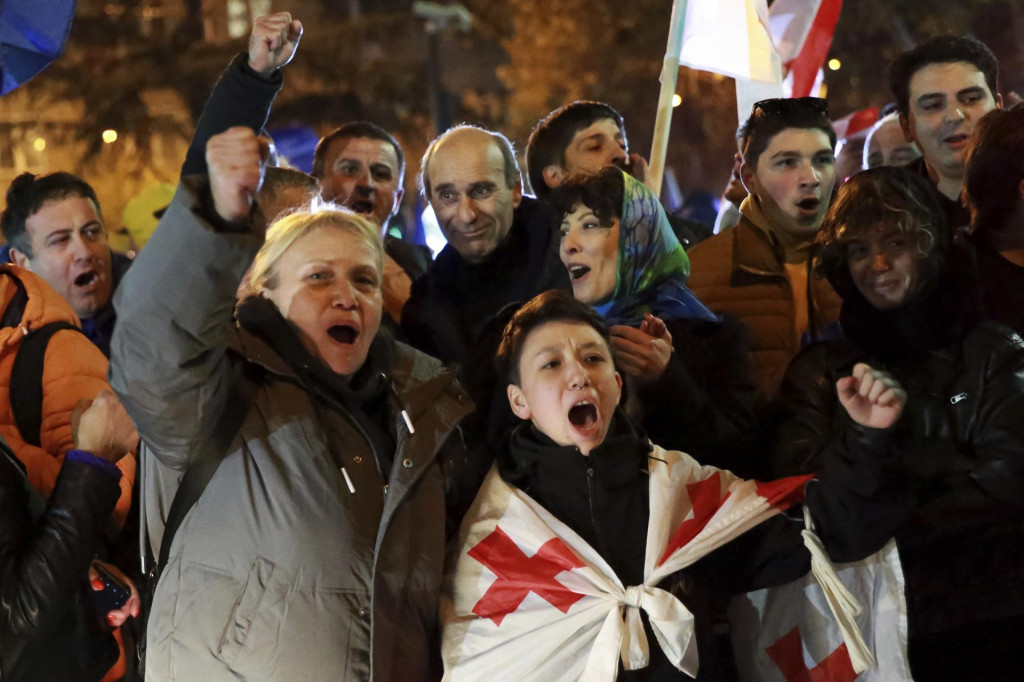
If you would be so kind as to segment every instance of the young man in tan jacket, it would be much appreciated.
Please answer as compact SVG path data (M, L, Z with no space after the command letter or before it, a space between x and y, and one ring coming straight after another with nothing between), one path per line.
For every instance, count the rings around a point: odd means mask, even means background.
M825 101L815 98L765 100L755 104L750 117L738 128L737 141L742 160L741 177L750 195L740 205L741 222L693 248L689 253L692 270L688 285L706 305L717 313L728 312L738 316L747 327L759 396L764 402L773 398L787 364L804 344L827 335L837 322L840 300L825 279L813 273L812 246L829 204L835 179L834 146L837 138L829 120Z

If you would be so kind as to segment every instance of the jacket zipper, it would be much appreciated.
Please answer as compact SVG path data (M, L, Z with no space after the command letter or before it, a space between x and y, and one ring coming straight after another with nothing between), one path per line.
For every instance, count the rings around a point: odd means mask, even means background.
M598 521L594 504L594 471L588 458L587 463L587 480L588 502L592 526L594 531L595 540L598 545L597 549L602 556L606 554L604 546L603 538Z

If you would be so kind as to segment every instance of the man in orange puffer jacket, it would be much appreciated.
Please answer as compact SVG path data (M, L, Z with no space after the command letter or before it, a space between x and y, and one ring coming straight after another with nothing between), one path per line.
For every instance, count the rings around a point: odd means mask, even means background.
M0 433L27 468L30 482L43 495L47 497L52 490L66 452L73 448L71 413L79 399L92 399L102 390L111 390L106 380L108 360L84 335L72 330L59 331L51 338L47 347L42 378L43 397L39 447L26 443L17 429L11 403L18 398L9 394L13 364L24 335L49 323L63 321L79 327L79 321L68 303L39 277L24 269L9 264L0 269L0 310L5 312L18 296L19 282L26 295L18 326L0 327ZM136 463L133 455L118 462L123 474L121 481L122 493L115 510L115 518L119 526L123 524L129 508Z
M16 424L12 403L19 398L10 394L13 365L25 334L53 322L66 322L78 327L80 323L69 303L37 275L11 264L0 266L0 315L8 326L0 327L0 433L26 468L30 483L46 498L54 487L66 453L74 448L72 421L72 412L80 399L93 399L102 390L111 390L106 380L108 359L85 335L73 330L56 331L47 344L41 380L43 397L41 409L40 447L25 442ZM112 519L120 530L128 516L136 470L135 454L128 454L116 463L122 472L120 496ZM120 649L118 661L103 680L117 680L125 674L125 657L119 629L114 632Z

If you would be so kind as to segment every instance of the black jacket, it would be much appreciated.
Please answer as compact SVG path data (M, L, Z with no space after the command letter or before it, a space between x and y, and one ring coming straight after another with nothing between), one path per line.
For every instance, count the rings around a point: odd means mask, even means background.
M935 196L939 203L946 217L947 223L951 233L965 232L970 224L970 211L959 201L950 199L938 189L928 172L927 165L923 156L907 164L904 168L925 178L934 191Z
M648 440L619 411L603 444L585 456L572 446L559 446L528 424L518 429L498 457L498 470L504 481L524 491L598 551L626 586L642 584L646 544L646 530L649 519L649 484L647 462L651 449ZM822 538L835 561L855 560L877 550L888 538L906 507L906 495L899 490L900 476L892 464L895 456L886 433L868 429L850 432L851 449L835 449L821 478L808 486L807 499ZM811 560L802 542L803 521L779 515L665 580L661 587L672 592L695 614L701 680L728 679L711 633L711 597L718 593L743 592L792 581L808 572ZM649 682L690 679L667 661L642 613L652 654L648 668L620 673L620 679Z
M463 259L450 244L442 249L427 273L413 284L410 298L403 309L401 329L405 340L416 348L449 364L458 363L464 365L478 352L478 340L491 319L510 303L524 303L543 291L570 288L568 275L558 256L559 235L552 225L548 212L538 200L525 195L513 215L513 222L505 241L482 263L473 264Z
M280 69L267 78L249 68L247 54L241 52L231 62L218 81L205 104L194 133L182 167L182 177L189 175L205 175L207 171L205 154L207 143L211 137L235 126L248 126L258 133L262 131L269 116L271 106L284 81Z
M667 449L686 452L702 463L730 470L745 477L754 475L752 464L747 461L757 433L754 398L756 386L750 361L745 329L737 318L726 314L721 322L687 319L670 320L665 323L673 340L673 354L659 381L641 387L636 391L641 415L640 424L652 440Z
M975 247L982 297L983 309L986 316L1013 329L1020 334L1024 334L1024 268L1009 261L987 243L987 232L976 232L971 236Z
M85 462L65 461L47 505L30 486L20 464L3 444L0 454L0 681L55 682L99 680L118 658L118 646L110 633L101 631L93 609L87 577L89 566L99 546L102 529L112 513L120 492L116 478Z
M907 522L895 534L906 584L911 667L916 679L1019 679L1017 672L1005 677L1010 658L989 655L992 649L1010 651L1024 647L1024 465L1024 339L1009 329L991 321L977 322L972 276L961 248L953 246L941 258L937 276L915 300L892 311L876 311L851 284L846 264L837 264L827 275L844 298L841 321L850 340L811 345L795 358L788 369L780 392L783 418L773 460L773 475L789 475L817 471L825 451L841 436L849 421L835 394L835 381L860 361L892 373L909 395L895 434L909 478L914 503Z
M548 211L538 200L526 196L515 210L509 235L485 263L473 264L466 261L449 245L442 250L427 273L413 283L411 295L403 309L401 330L404 340L412 346L449 364L461 365L460 380L477 407L477 411L461 423L467 443L477 454L477 478L481 482L489 467L494 453L518 422L508 406L504 377L498 377L494 360L505 324L520 306L538 294L550 289L570 289L568 274L558 255L559 235L552 225Z

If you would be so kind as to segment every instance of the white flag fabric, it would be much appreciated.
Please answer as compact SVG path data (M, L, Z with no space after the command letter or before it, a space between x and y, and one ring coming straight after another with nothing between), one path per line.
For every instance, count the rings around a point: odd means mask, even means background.
M807 475L763 483L740 479L728 472L700 465L686 454L655 447L650 459L650 514L642 585L624 586L597 551L525 493L505 483L492 467L463 524L455 565L446 577L441 606L445 681L560 680L615 681L620 659L627 670L645 667L649 660L649 648L639 612L645 610L662 651L675 666L694 677L698 665L693 616L679 600L656 584L802 499Z
M857 598L863 609L855 620L877 662L877 667L869 668L858 675L851 663L849 652L819 584L811 574L789 584L766 589L733 598L729 613L737 669L741 682L786 682L792 680L819 680L826 682L906 682L912 681L907 654L907 621L903 574L895 541L891 540L882 550L861 561L835 566L835 571L843 585Z
M774 45L784 66L800 54L820 8L822 0L775 0L769 11L769 30Z
M769 34L767 0L689 0L686 9L679 63L691 68L719 73L733 78L773 83L782 81L782 62Z

